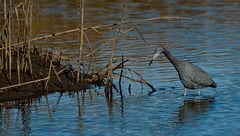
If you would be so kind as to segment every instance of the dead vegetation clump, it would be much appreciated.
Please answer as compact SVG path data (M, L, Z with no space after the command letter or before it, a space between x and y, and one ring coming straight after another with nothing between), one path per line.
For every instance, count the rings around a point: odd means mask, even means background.
M126 10L126 3L123 3L122 17L119 23L89 27L84 27L84 0L80 1L79 5L80 8L79 13L81 20L79 28L51 34L42 37L32 38L32 30L33 26L32 21L33 16L32 13L32 7L33 3L31 0L22 2L18 4L13 4L12 0L2 0L1 5L4 9L4 15L3 13L4 22L0 32L0 94L0 100L6 97L10 91L29 93L30 94L34 92L58 91L65 90L81 90L84 88L90 88L92 85L105 86L105 91L107 95L112 95L113 88L120 91L121 96L121 82L122 78L128 79L142 83L144 83L150 87L154 91L156 91L153 86L146 81L137 71L127 67L144 59L148 59L148 56L131 63L125 64L129 59L118 60L114 57L114 53L117 48L118 40L120 36L128 33L128 31L134 30L139 34L146 45L148 45L137 27L135 26L125 31L122 30L123 24L132 23L143 21L149 21L161 19L188 19L190 18L172 17L158 17L139 20L128 21L124 21L124 14ZM78 61L71 64L66 65L67 58L63 58L60 51L52 52L49 51L40 47L36 48L32 46L32 42L69 33L73 32L79 32L79 54ZM96 69L90 73L89 71L83 71L86 69L85 62L85 58L89 57L105 46L108 45L112 48L112 54L107 65L100 68ZM89 42L85 31L90 30L97 32L102 37L106 44L104 44L95 49L91 49L91 53L84 56L83 54L84 50L84 39ZM98 29L103 28L109 28L113 31L118 31L117 35L112 39L109 40L100 33ZM117 89L113 82L113 76L119 76L119 89ZM141 81L135 80L132 75L134 74L141 78ZM125 76L123 71L128 71L131 76ZM79 69L75 70L71 67L77 64ZM120 74L113 72L118 69L121 70ZM119 26L118 29L112 29L111 26ZM19 16L21 16L25 21L20 21ZM129 93L131 92L130 85L129 87ZM14 95L12 93L9 97ZM90 65L86 68L89 69Z

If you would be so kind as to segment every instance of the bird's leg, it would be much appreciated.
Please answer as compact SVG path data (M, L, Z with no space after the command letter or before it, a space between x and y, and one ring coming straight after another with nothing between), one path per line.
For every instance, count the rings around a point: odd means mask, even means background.
M187 88L184 87L184 96L186 96L187 92Z
M198 89L198 94L200 97L200 92L198 88L197 91Z

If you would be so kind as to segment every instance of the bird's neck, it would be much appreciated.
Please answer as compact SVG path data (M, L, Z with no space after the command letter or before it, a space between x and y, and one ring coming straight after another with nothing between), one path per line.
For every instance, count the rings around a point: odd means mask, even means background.
M163 54L164 54L173 65L176 69L179 65L180 60L179 62L179 60L172 56L168 50L164 48Z

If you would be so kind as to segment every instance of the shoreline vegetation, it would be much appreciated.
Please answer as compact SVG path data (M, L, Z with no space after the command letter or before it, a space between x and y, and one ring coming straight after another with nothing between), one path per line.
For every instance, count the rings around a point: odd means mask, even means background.
M38 96L46 93L58 91L77 90L79 91L91 88L91 86L105 86L105 94L112 97L113 89L119 91L122 97L121 82L122 79L129 79L136 82L144 83L150 87L153 92L157 90L150 84L136 71L127 67L142 60L150 57L150 56L142 58L134 62L128 64L124 64L130 60L128 59L124 59L123 55L121 60L114 58L114 52L118 45L118 40L121 35L127 34L131 30L122 31L123 24L129 24L142 21L150 21L163 19L164 20L180 20L189 19L191 18L177 17L158 17L128 21L124 21L124 14L126 10L127 3L123 3L122 15L119 23L118 23L88 27L84 27L84 0L79 2L79 16L80 20L79 27L70 30L54 33L40 37L33 38L33 22L32 24L33 16L33 2L32 0L15 3L11 0L2 0L0 4L3 10L0 33L0 102L9 101L18 101L17 103L22 102L18 100L36 95ZM77 61L72 63L73 64L65 63L73 60L62 56L62 52L58 50L56 51L50 51L41 47L35 47L34 41L39 42L44 39L58 36L64 34L78 32L79 46L79 56ZM90 57L100 49L106 45L110 45L112 50L112 54L109 59L109 64L106 65L92 71L86 70L84 69L90 69L91 65L90 64L85 66L85 58ZM83 43L84 39L88 41L87 37L83 31L95 31L105 40L105 44L101 45L97 48L92 50L89 54L83 56L84 49L87 44ZM109 27L113 27L118 25L118 29L114 30L118 32L114 38L109 40L100 33L98 29ZM141 81L135 80L133 76L129 77L122 74L125 70L129 72L131 76L133 73L142 79ZM119 79L118 83L119 87L118 89L114 84L112 79L117 76ZM147 47L147 45L141 33L135 25L134 27L135 31L139 34ZM72 68L73 65L77 65L78 69L76 70ZM113 72L117 69L121 71L119 74ZM131 91L131 86L129 86L129 94ZM20 21L20 16L24 19Z

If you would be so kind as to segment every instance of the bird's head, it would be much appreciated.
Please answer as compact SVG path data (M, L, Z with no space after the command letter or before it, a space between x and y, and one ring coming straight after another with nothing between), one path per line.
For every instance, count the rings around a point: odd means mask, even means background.
M149 62L149 67L152 63L154 59L155 60L165 49L164 47L159 47L154 50L154 55L150 63Z

